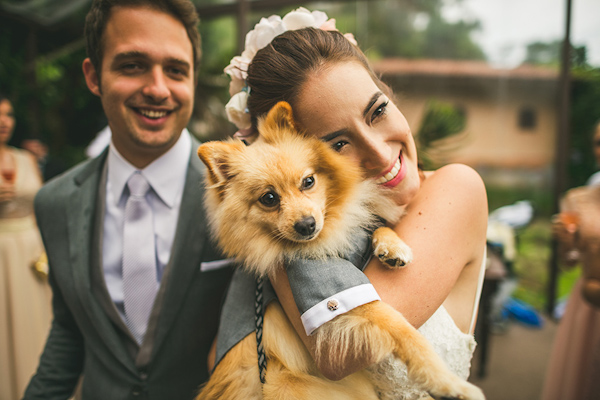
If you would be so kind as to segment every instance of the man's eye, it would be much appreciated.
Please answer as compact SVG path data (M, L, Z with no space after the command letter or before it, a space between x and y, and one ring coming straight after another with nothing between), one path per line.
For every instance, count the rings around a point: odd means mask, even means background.
M187 71L181 68L178 68L175 67L168 69L168 73L174 76L180 77L184 77L188 75Z
M305 178L304 178L302 182L302 188L300 189L304 190L309 189L313 187L315 183L315 179L313 176L309 176Z
M350 144L346 141L342 140L336 142L331 145L331 148L337 152L339 152L343 149L342 148L348 144Z
M125 71L126 72L134 72L140 70L141 70L141 66L139 64L133 63L129 63L121 66L121 70Z
M269 207L274 207L278 205L279 203L279 197L275 192L269 191L262 195L259 199L259 200L264 206Z

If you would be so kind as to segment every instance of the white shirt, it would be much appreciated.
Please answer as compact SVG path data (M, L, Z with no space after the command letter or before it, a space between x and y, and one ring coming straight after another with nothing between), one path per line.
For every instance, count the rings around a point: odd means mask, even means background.
M600 171L595 173L588 179L586 186L596 186L600 185Z
M189 132L185 128L176 144L163 155L143 169L141 173L147 180L151 187L146 197L153 211L153 220L156 254L157 276L160 284L164 269L168 263L175 234L190 155L192 143ZM123 236L123 224L124 214L127 197L126 184L131 175L138 170L126 160L117 150L111 140L107 161L106 204L103 227L102 261L105 280L110 296L123 318L124 316L122 270Z

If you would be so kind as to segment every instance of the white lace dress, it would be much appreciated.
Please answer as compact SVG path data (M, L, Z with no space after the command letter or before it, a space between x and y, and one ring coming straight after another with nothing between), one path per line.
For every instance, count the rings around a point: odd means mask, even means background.
M429 341L438 355L443 359L450 370L463 379L467 379L469 375L472 356L476 346L473 335L463 333L455 324L452 318L442 305L419 329L420 333ZM393 386L396 390L382 395L381 400L414 400L431 398L423 391L408 379L406 365L392 357L391 357L378 365L376 370L370 372L379 375L378 379L383 379L390 382L389 387Z
M462 332L458 327L444 306L440 307L418 330L430 343L436 352L444 361L450 370L465 380L470 376L471 361L476 345L473 335ZM379 375L378 379L389 381L388 387L394 387L394 390L380 395L381 400L408 400L431 399L429 395L408 379L406 365L393 357L391 357L379 364L377 369L371 369L371 373ZM485 252L482 263L480 268L476 293L476 300L473 306L469 331L474 331L478 307L482 289L486 266L487 255Z

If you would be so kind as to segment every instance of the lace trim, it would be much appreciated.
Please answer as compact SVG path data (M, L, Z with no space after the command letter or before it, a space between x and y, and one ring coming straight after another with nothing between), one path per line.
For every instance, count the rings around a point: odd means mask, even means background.
M464 379L468 378L470 372L471 360L476 344L473 336L462 332L455 324L452 318L442 305L419 330L432 345L437 354L443 359L450 370ZM382 382L380 397L383 400L417 400L430 397L408 379L406 366L397 359L391 357L376 366L369 368L372 374L378 375L377 381Z

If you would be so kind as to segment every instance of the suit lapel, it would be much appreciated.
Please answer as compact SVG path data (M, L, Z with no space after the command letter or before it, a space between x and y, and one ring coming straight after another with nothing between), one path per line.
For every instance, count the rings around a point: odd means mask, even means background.
M101 236L93 232L102 229L102 225L94 226L98 204L98 193L107 152L89 163L74 179L74 189L68 199L68 222L69 248L73 269L72 269L76 290L83 306L99 336L104 340L107 348L111 350L120 361L135 373L136 369L133 361L109 317L93 293L91 285L92 266L100 268L98 260L91 260L91 245L99 246L98 242L93 245L93 240Z

